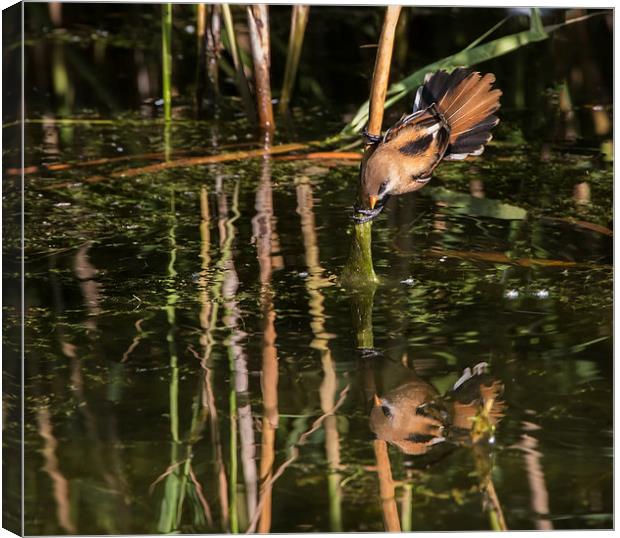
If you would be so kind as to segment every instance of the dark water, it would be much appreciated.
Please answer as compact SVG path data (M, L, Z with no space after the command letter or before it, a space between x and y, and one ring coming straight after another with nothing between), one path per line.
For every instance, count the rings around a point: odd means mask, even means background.
M205 532L243 532L256 520L261 532L349 531L490 529L489 505L499 506L509 529L612 528L612 182L609 68L602 53L590 69L599 73L597 85L575 85L573 110L560 108L562 78L531 95L515 92L513 78L497 78L507 97L493 143L479 160L442 164L430 185L414 195L393 199L373 227L373 261L381 281L373 294L360 297L338 282L351 244L349 213L357 179L357 161L292 161L274 157L161 169L144 168L160 162L254 148L257 141L251 126L225 109L220 120L192 120L190 97L179 95L173 124L165 129L151 103L106 116L105 103L77 86L65 114L53 113L46 97L34 96L26 130L27 152L26 205L25 521L27 534ZM462 435L423 449L423 437L389 445L370 418L374 394L406 402L415 391L429 393L467 423L467 410L450 406L460 400L476 411L481 394L494 397L494 443L474 446ZM326 109L307 95L276 142L313 140L338 131L358 99ZM17 315L10 305L20 291L12 282L19 268L5 261L5 350L16 346ZM528 55L545 58L528 73L528 79L551 76L545 69L562 42L536 44ZM356 335L366 303L375 353L360 353ZM574 31L587 44L601 38L599 20ZM452 390L464 371L485 362L484 373ZM103 88L122 102L140 97L113 84ZM5 252L9 253L18 231L5 227ZM17 208L18 193L5 190L5 208ZM88 56L78 45L64 44L64 55ZM107 58L124 55L123 44L111 42ZM31 47L52 39L41 30ZM18 426L9 422L5 432L18 434ZM488 27L485 20L470 41Z

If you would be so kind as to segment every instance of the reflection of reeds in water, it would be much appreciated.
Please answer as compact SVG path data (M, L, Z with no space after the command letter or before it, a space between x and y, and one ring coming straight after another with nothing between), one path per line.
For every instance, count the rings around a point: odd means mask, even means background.
M324 298L320 288L331 285L328 281L322 278L323 269L320 265L319 253L313 208L312 187L303 177L297 186L297 211L300 216L308 276L306 283L309 296L309 304L312 317L311 326L314 337L311 347L320 351L324 375L320 390L321 409L326 414L334 410L338 381L328 342L330 336L325 329ZM328 486L330 517L330 530L334 532L342 532L342 495L340 467L340 442L336 416L331 414L324 420L325 440L325 447L328 465Z
M88 242L79 248L74 260L74 270L76 275L79 280L84 302L88 315L85 325L88 329L96 329L96 317L101 311L99 303L100 293L100 284L94 279L97 273L96 268L89 262L88 251L92 243Z
M553 523L547 517L549 514L549 496L546 484L544 471L541 464L542 453L536 449L538 442L536 438L528 434L524 433L520 441L517 446L524 452L525 468L531 493L531 507L533 512L537 514L536 521L536 528L539 530L553 530ZM526 431L531 431L539 429L541 427L529 422L524 422L523 426Z
M473 453L479 481L479 488L482 494L482 499L483 509L487 514L489 521L492 530L508 530L505 520L502 507L499 500L491 474L492 468L491 458L489 452L488 447L481 443L476 443L473 447Z
M60 470L56 451L58 443L54 436L53 431L50 413L48 407L40 407L37 412L37 422L39 434L44 439L44 446L41 452L43 458L45 462L43 469L49 476L53 485L53 496L56 503L56 515L58 523L63 530L70 534L76 534L76 528L71 517L70 508L69 484L66 478Z
M158 527L159 532L168 532L179 531L186 498L190 501L194 511L194 521L195 525L212 527L213 523L212 512L199 481L192 467L193 445L200 439L207 417L211 416L212 428L217 426L214 403L209 394L210 380L205 357L201 358L201 366L208 372L201 381L198 392L192 404L192 417L190 427L183 446L180 434L179 413L179 384L178 355L175 336L176 330L176 303L179 298L173 282L177 274L175 266L176 260L176 226L174 189L171 189L171 225L169 230L170 258L167 270L169 282L166 310L169 328L166 338L168 343L171 375L169 385L171 448L170 466L151 486L151 491L156 484L165 478L163 499L162 497ZM206 205L206 190L201 191L201 240L202 272L201 279L205 278L209 262L208 252L209 246L208 224L203 226L208 218L208 209ZM202 326L208 318L208 314L202 310L200 318ZM204 306L207 297L201 297Z
M400 532L401 530L396 501L395 496L395 486L392 474L387 444L385 441L377 439L373 441L373 445L376 461L380 495L384 524L385 530L389 532Z
M402 486L401 505L401 526L403 532L410 532L412 529L412 524L413 508L412 504L413 498L413 485L411 481L411 476L408 476L408 480L404 482Z
M502 507L498 497L492 477L493 461L491 457L489 440L494 435L497 411L499 402L494 396L485 397L483 402L479 407L477 414L471 420L470 438L472 442L472 452L474 459L479 489L482 494L482 501L483 509L487 514L492 530L508 530L505 520Z
M210 241L208 195L206 187L202 187L200 199L201 215L201 275L199 279L200 290L199 297L201 305L200 318L200 325L202 330L200 341L203 351L201 359L201 367L205 370L202 397L202 404L207 410L210 421L211 442L214 450L214 456L215 474L217 478L222 530L228 530L230 520L229 515L228 483L225 466L223 460L222 447L219 432L219 422L213 387L213 373L208 363L214 343L212 333L216 324L219 304L217 300L210 302L207 290L207 273L210 261ZM216 281L213 291L214 299L220 294L221 281Z
M278 366L277 349L275 343L277 336L275 328L275 313L273 301L273 294L270 284L272 271L282 265L281 258L272 255L279 248L275 228L275 220L273 216L273 202L271 184L271 164L266 157L262 163L261 177L256 196L256 215L253 219L253 236L256 244L260 273L261 297L263 321L263 332L261 382L261 388L263 399L263 411L259 476L260 482L260 519L257 530L262 533L269 532L271 525L271 481L275 452L275 431L279 423L278 402Z
M252 518L256 509L257 499L257 471L256 467L253 422L251 406L247 398L249 383L246 355L240 343L247 336L239 327L240 314L236 297L239 281L235 267L232 252L232 245L235 235L234 222L239 218L238 203L239 186L237 182L232 201L233 218L227 218L228 214L225 192L218 190L218 206L220 214L221 232L221 249L226 258L226 262L223 266L224 274L222 293L224 300L225 314L223 320L230 333L225 343L228 348L231 371L234 382L234 390L231 389L231 398L234 397L241 448L241 462L244 476L247 517ZM231 513L236 521L238 506L231 504ZM236 476L234 482L231 475L231 488L237 488ZM233 425L235 429L235 436L234 443L236 452L236 425ZM238 523L234 522L234 528L238 531ZM233 458L236 465L236 453ZM234 498L236 504L236 494Z
M180 509L182 505L182 489L184 489L184 474L180 468L182 463L179 452L180 447L178 402L179 390L178 356L175 338L176 326L176 310L175 306L178 296L174 287L174 279L177 273L175 268L176 256L176 232L175 199L174 189L170 189L170 226L168 236L170 247L170 256L167 268L168 280L168 291L165 308L168 324L168 331L166 335L166 340L168 344L170 373L169 388L169 408L171 443L171 447L169 472L166 476L163 499L161 504L159 521L157 526L159 532L171 532L176 529L180 521ZM164 17L166 12L165 6L162 6Z
M115 429L111 418L107 434L110 446L104 446L98 422L98 416L92 411L86 395L85 384L78 347L70 342L64 331L62 323L57 323L56 328L61 352L69 360L70 378L67 384L75 401L76 407L82 415L88 441L88 453L82 456L91 463L93 469L100 474L108 490L119 496L114 501L114 506L101 508L105 513L116 513L116 518L103 517L100 522L109 533L117 533L126 521L127 514L126 507L128 498L126 481L122 469ZM64 478L55 454L57 443L54 437L49 409L39 409L38 417L39 431L46 444L44 455L46 462L46 469L52 478L59 525L68 532L68 527L78 528L71 520L70 508L65 508L65 503L69 506L82 502L89 502L85 496L71 495L70 482ZM83 274L96 275L96 268L88 262L87 252L88 242L76 255L74 262L74 270L78 281ZM55 312L59 319L63 315L64 305L61 284L54 271L49 271ZM89 315L92 315L92 298L83 293L83 300ZM50 258L51 269L55 266L56 255ZM88 269L82 265L86 260Z

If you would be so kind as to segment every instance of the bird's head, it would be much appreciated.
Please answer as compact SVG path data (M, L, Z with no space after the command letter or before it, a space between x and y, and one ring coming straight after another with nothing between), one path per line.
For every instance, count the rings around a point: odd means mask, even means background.
M393 162L389 159L387 153L380 148L373 153L363 167L361 173L362 203L371 209L384 203L388 196L394 191L398 178L396 167Z

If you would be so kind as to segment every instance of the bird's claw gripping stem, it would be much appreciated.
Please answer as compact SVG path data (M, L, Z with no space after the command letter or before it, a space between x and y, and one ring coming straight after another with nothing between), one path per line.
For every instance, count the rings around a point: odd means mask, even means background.
M373 144L377 144L381 141L383 137L380 135L373 135L368 132L367 128L365 128L362 133L363 136L367 142Z
M379 215L383 209L383 206L378 206L373 209L367 209L354 206L354 213L351 217L355 224L360 224L371 221Z

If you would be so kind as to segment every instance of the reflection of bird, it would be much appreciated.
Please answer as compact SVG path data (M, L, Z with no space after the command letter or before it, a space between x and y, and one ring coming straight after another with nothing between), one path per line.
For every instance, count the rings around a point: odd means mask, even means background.
M377 437L398 446L406 454L421 455L447 440L457 443L465 441L472 424L471 420L476 414L482 402L493 399L490 415L491 424L495 424L503 415L505 404L499 398L503 390L503 385L487 373L487 363L479 363L471 369L467 368L461 377L443 398L433 386L419 378L410 379L389 391L382 397L374 395L374 403L370 416L370 427Z
M424 83L417 91L412 114L403 117L381 137L369 137L377 145L361 168L361 200L366 207L357 211L362 215L354 219L360 222L370 220L379 214L389 196L402 194L418 190L428 183L435 168L443 160L459 160L471 155L480 155L491 138L490 130L500 121L493 113L499 108L500 89L490 89L496 77L492 74L481 75L463 68L457 68L451 74L441 70L427 76Z
M444 409L434 404L439 401L439 395L433 386L420 379L408 381L392 390L382 397L374 396L374 404L370 418L370 425L377 438L393 443L407 453L416 455L423 454L432 446L445 440L443 436L444 422L447 415Z

